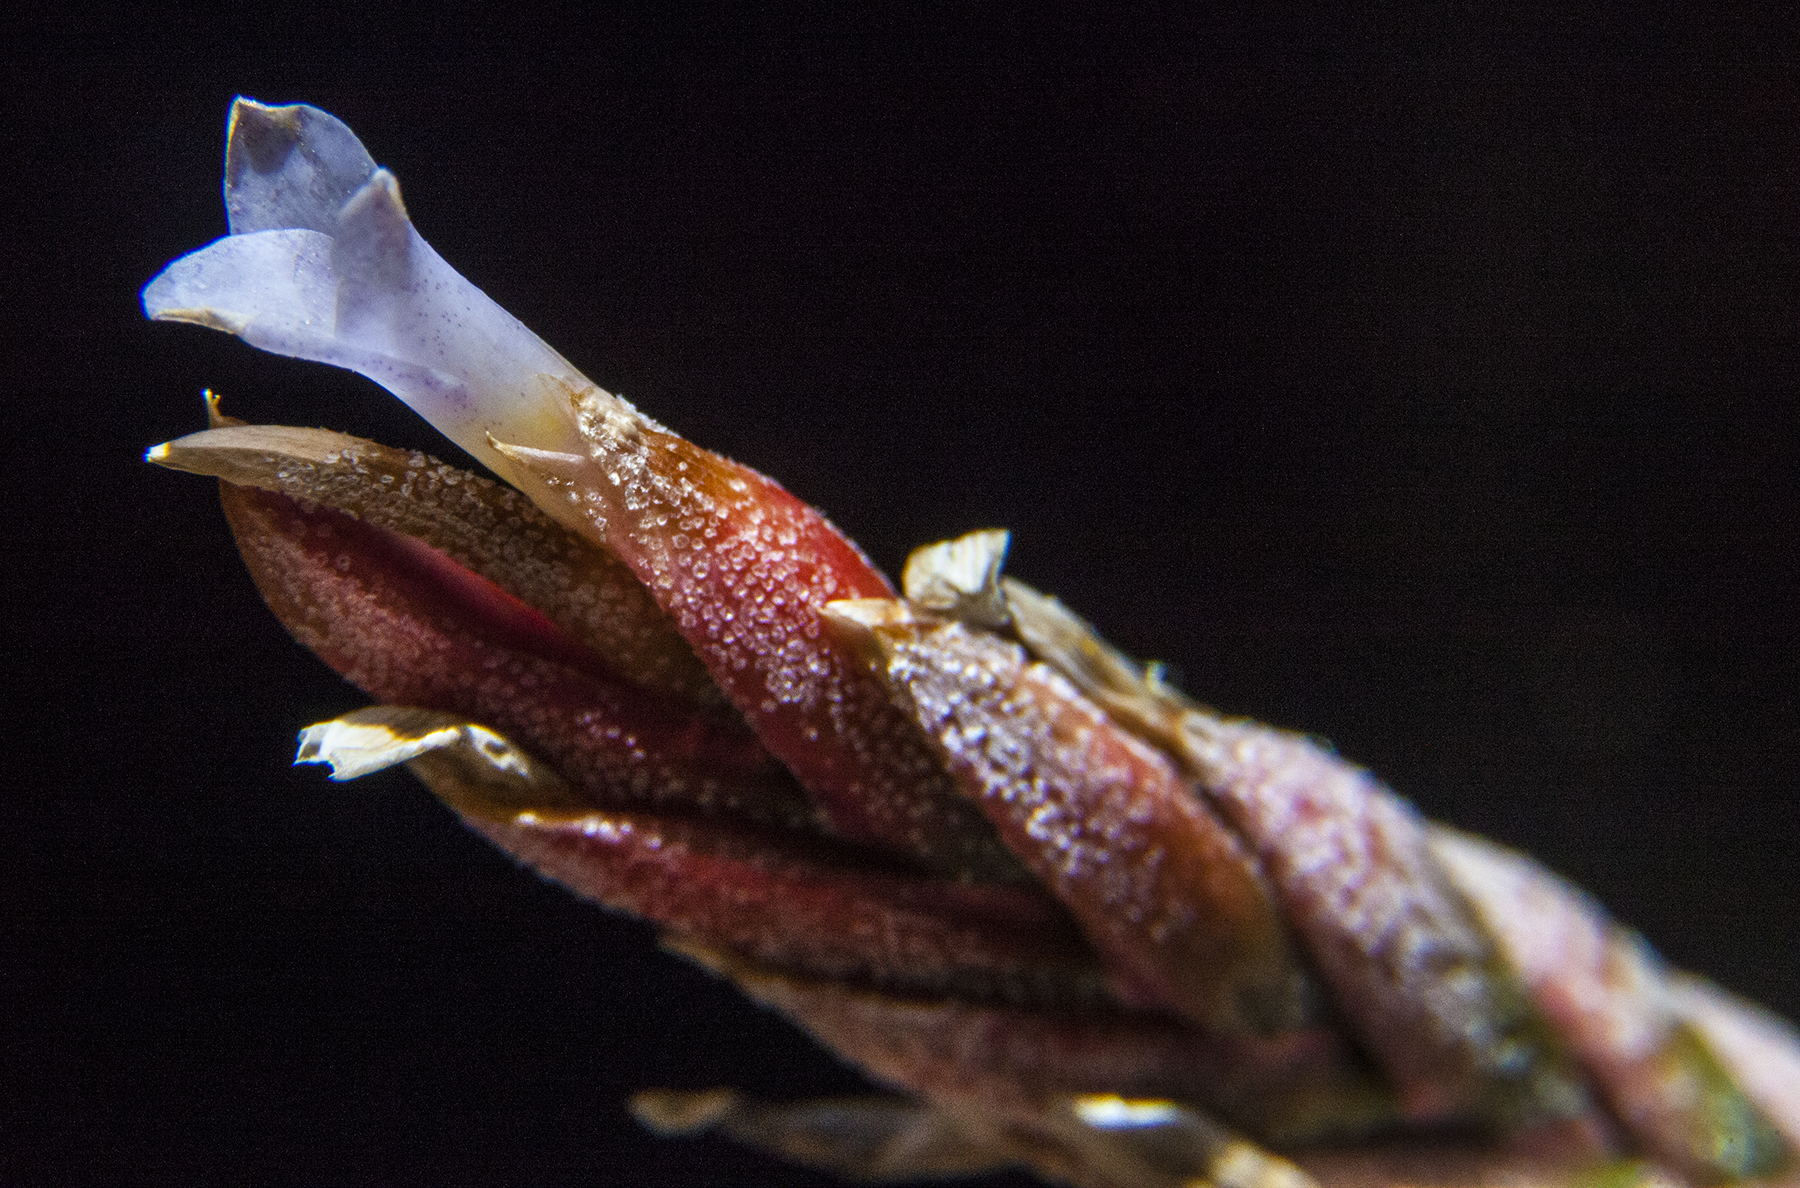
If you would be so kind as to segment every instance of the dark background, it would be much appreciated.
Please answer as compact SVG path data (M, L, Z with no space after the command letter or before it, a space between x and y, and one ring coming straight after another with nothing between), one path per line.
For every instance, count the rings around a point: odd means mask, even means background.
M232 94L314 103L344 118L399 177L417 226L446 258L599 381L691 437L781 477L896 570L911 545L990 524L1015 530L1012 572L1065 598L1131 651L1172 661L1202 700L1325 736L1435 815L1528 849L1593 890L1673 960L1799 1015L1800 637L1794 624L1800 319L1800 83L1790 30L1731 14L1702 29L1255 26L1224 16L1182 27L943 19L772 27L573 25L512 8L418 21L234 9L163 23L126 8L13 28L4 49L6 420L7 781L0 830L0 1181L30 1183L562 1184L815 1182L720 1144L650 1140L620 1110L633 1087L733 1084L779 1098L852 1088L856 1079L783 1024L654 948L647 930L580 905L486 848L399 773L340 787L287 764L296 730L362 699L279 631L239 568L206 482L141 464L144 447L200 427L203 385L244 418L329 426L442 452L432 431L359 377L262 355L220 334L142 321L136 291L165 261L225 233L218 188L224 115Z

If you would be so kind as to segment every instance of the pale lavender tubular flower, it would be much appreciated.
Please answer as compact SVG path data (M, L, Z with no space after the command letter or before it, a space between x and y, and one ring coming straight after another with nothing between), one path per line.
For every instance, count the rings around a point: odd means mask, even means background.
M528 474L489 444L489 438L547 450L585 451L559 393L597 391L569 362L447 264L411 225L394 175L377 165L351 130L333 116L307 105L272 107L239 98L229 119L224 188L230 235L171 263L142 291L145 311L153 319L189 322L226 331L272 353L345 367L372 379L406 402L459 446L519 487L537 486Z

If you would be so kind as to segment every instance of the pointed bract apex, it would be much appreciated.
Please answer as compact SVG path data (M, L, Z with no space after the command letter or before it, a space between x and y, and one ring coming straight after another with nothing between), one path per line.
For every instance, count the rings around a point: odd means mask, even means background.
M300 734L295 764L329 764L333 781L350 781L404 762L427 751L460 743L464 727L452 716L435 711L405 707L378 706L360 710L340 718L306 727Z
M1010 625L1011 615L1000 585L1000 572L1010 540L1010 533L1000 528L971 532L964 536L915 549L909 557L903 573L903 588L907 599L919 606L977 626L999 629Z
M582 803L557 773L493 730L439 711L401 706L372 706L302 730L295 763L323 763L332 766L332 780L348 781L404 762L413 767L440 796L464 813L506 821L524 811L581 809Z
M907 601L887 598L837 599L826 603L821 609L821 616L837 631L852 635L864 635L882 628L904 628L918 625L921 620Z
M615 675L691 706L722 707L723 696L666 615L618 558L548 517L518 491L416 452L392 449L371 441L321 429L235 424L202 431L151 448L145 460L172 469L215 477L237 486L253 487L346 513L372 526L404 534L435 549L533 607L601 657Z

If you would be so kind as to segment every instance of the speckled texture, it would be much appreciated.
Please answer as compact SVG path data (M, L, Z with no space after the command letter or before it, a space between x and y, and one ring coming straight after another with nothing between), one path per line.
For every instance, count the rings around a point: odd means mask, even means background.
M1528 858L1478 838L1440 828L1432 833L1432 846L1507 955L1537 1005L1583 1065L1620 1121L1649 1152L1700 1182L1765 1176L1782 1167L1786 1152L1775 1128L1732 1083L1701 1035L1683 1021L1667 970L1641 938L1612 922L1599 905Z
M889 680L906 695L925 731L940 747L963 792L980 805L1008 844L1069 907L1115 964L1133 972L1160 1002L1221 1033L1272 1031L1303 1025L1312 1000L1309 984L1288 946L1272 895L1257 869L1257 860L1190 790L1171 758L1118 728L1066 680L1043 664L1027 663L1023 649L986 632L953 623L877 628Z
M1171 1096L1203 1104L1256 1134L1316 1137L1339 1125L1367 1125L1386 1111L1383 1094L1347 1044L1323 1029L1296 1032L1271 1040L1222 1040L1156 1016L1068 1012L976 1004L955 999L890 997L729 963L724 969L753 998L787 1015L882 1082L940 1099L980 1101L995 1109L1031 1108L1054 1094L1091 1092L1138 1096Z
M615 677L693 704L724 708L724 699L700 662L640 582L617 557L552 520L516 490L416 451L396 450L371 441L320 429L234 425L187 436L152 451L152 461L332 507L374 525L416 537L545 614L552 622L602 656Z
M799 824L812 820L812 808L786 771L765 753L746 729L692 715L614 681L597 658L532 610L424 545L321 507L308 510L281 495L223 484L224 503L241 551L266 600L291 633L378 701L447 710L490 726L553 762L569 781L603 803L674 803Z
M820 514L763 475L682 440L644 417L625 401L590 389L570 392L589 451L587 457L521 458L541 481L562 494L651 591L764 742L799 777L843 836L915 858L935 870L986 878L1018 878L1020 868L978 813L960 799L914 722L893 703L883 683L825 629L820 608L833 599L892 596L892 589L856 547Z
M1203 774L1203 786L1225 817L1258 850L1294 927L1357 1033L1400 1087L1409 1115L1420 1122L1471 1114L1516 1123L1544 1113L1583 1109L1585 1094L1483 930L1426 849L1424 823L1411 808L1365 773L1298 736L1249 722L1227 721L1196 713L1189 716L1185 754Z
M610 812L604 815L538 814L505 821L472 820L472 825L500 847L586 897L655 921L681 936L781 968L866 986L948 992L976 1000L1097 1005L1112 1001L1105 969L1059 904L1034 888L961 885L871 866L867 852L725 823Z

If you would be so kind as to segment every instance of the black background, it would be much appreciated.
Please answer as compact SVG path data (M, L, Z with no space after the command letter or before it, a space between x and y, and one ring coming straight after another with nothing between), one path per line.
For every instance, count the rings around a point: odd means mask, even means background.
M591 26L515 8L407 22L331 13L78 13L7 35L5 284L7 777L0 818L0 1178L7 1182L557 1184L815 1182L720 1144L650 1140L620 1110L633 1087L737 1084L777 1098L841 1090L858 1082L789 1028L653 948L647 930L579 905L484 847L398 773L342 787L287 765L295 730L362 700L276 628L237 564L207 482L142 465L144 447L200 427L203 385L243 418L324 425L443 452L430 429L358 377L263 355L220 334L142 321L136 291L164 262L225 232L217 182L229 98L312 102L342 117L400 178L417 227L446 258L599 381L689 436L774 474L825 509L892 572L912 545L982 525L1014 529L1013 572L1073 603L1131 651L1172 661L1204 701L1325 736L1433 814L1530 850L1592 889L1675 960L1791 1014L1799 1013L1800 643L1794 620L1800 320L1800 82L1789 30L1730 14L1701 29L1256 26L1219 15L1183 26L944 18L795 25Z

